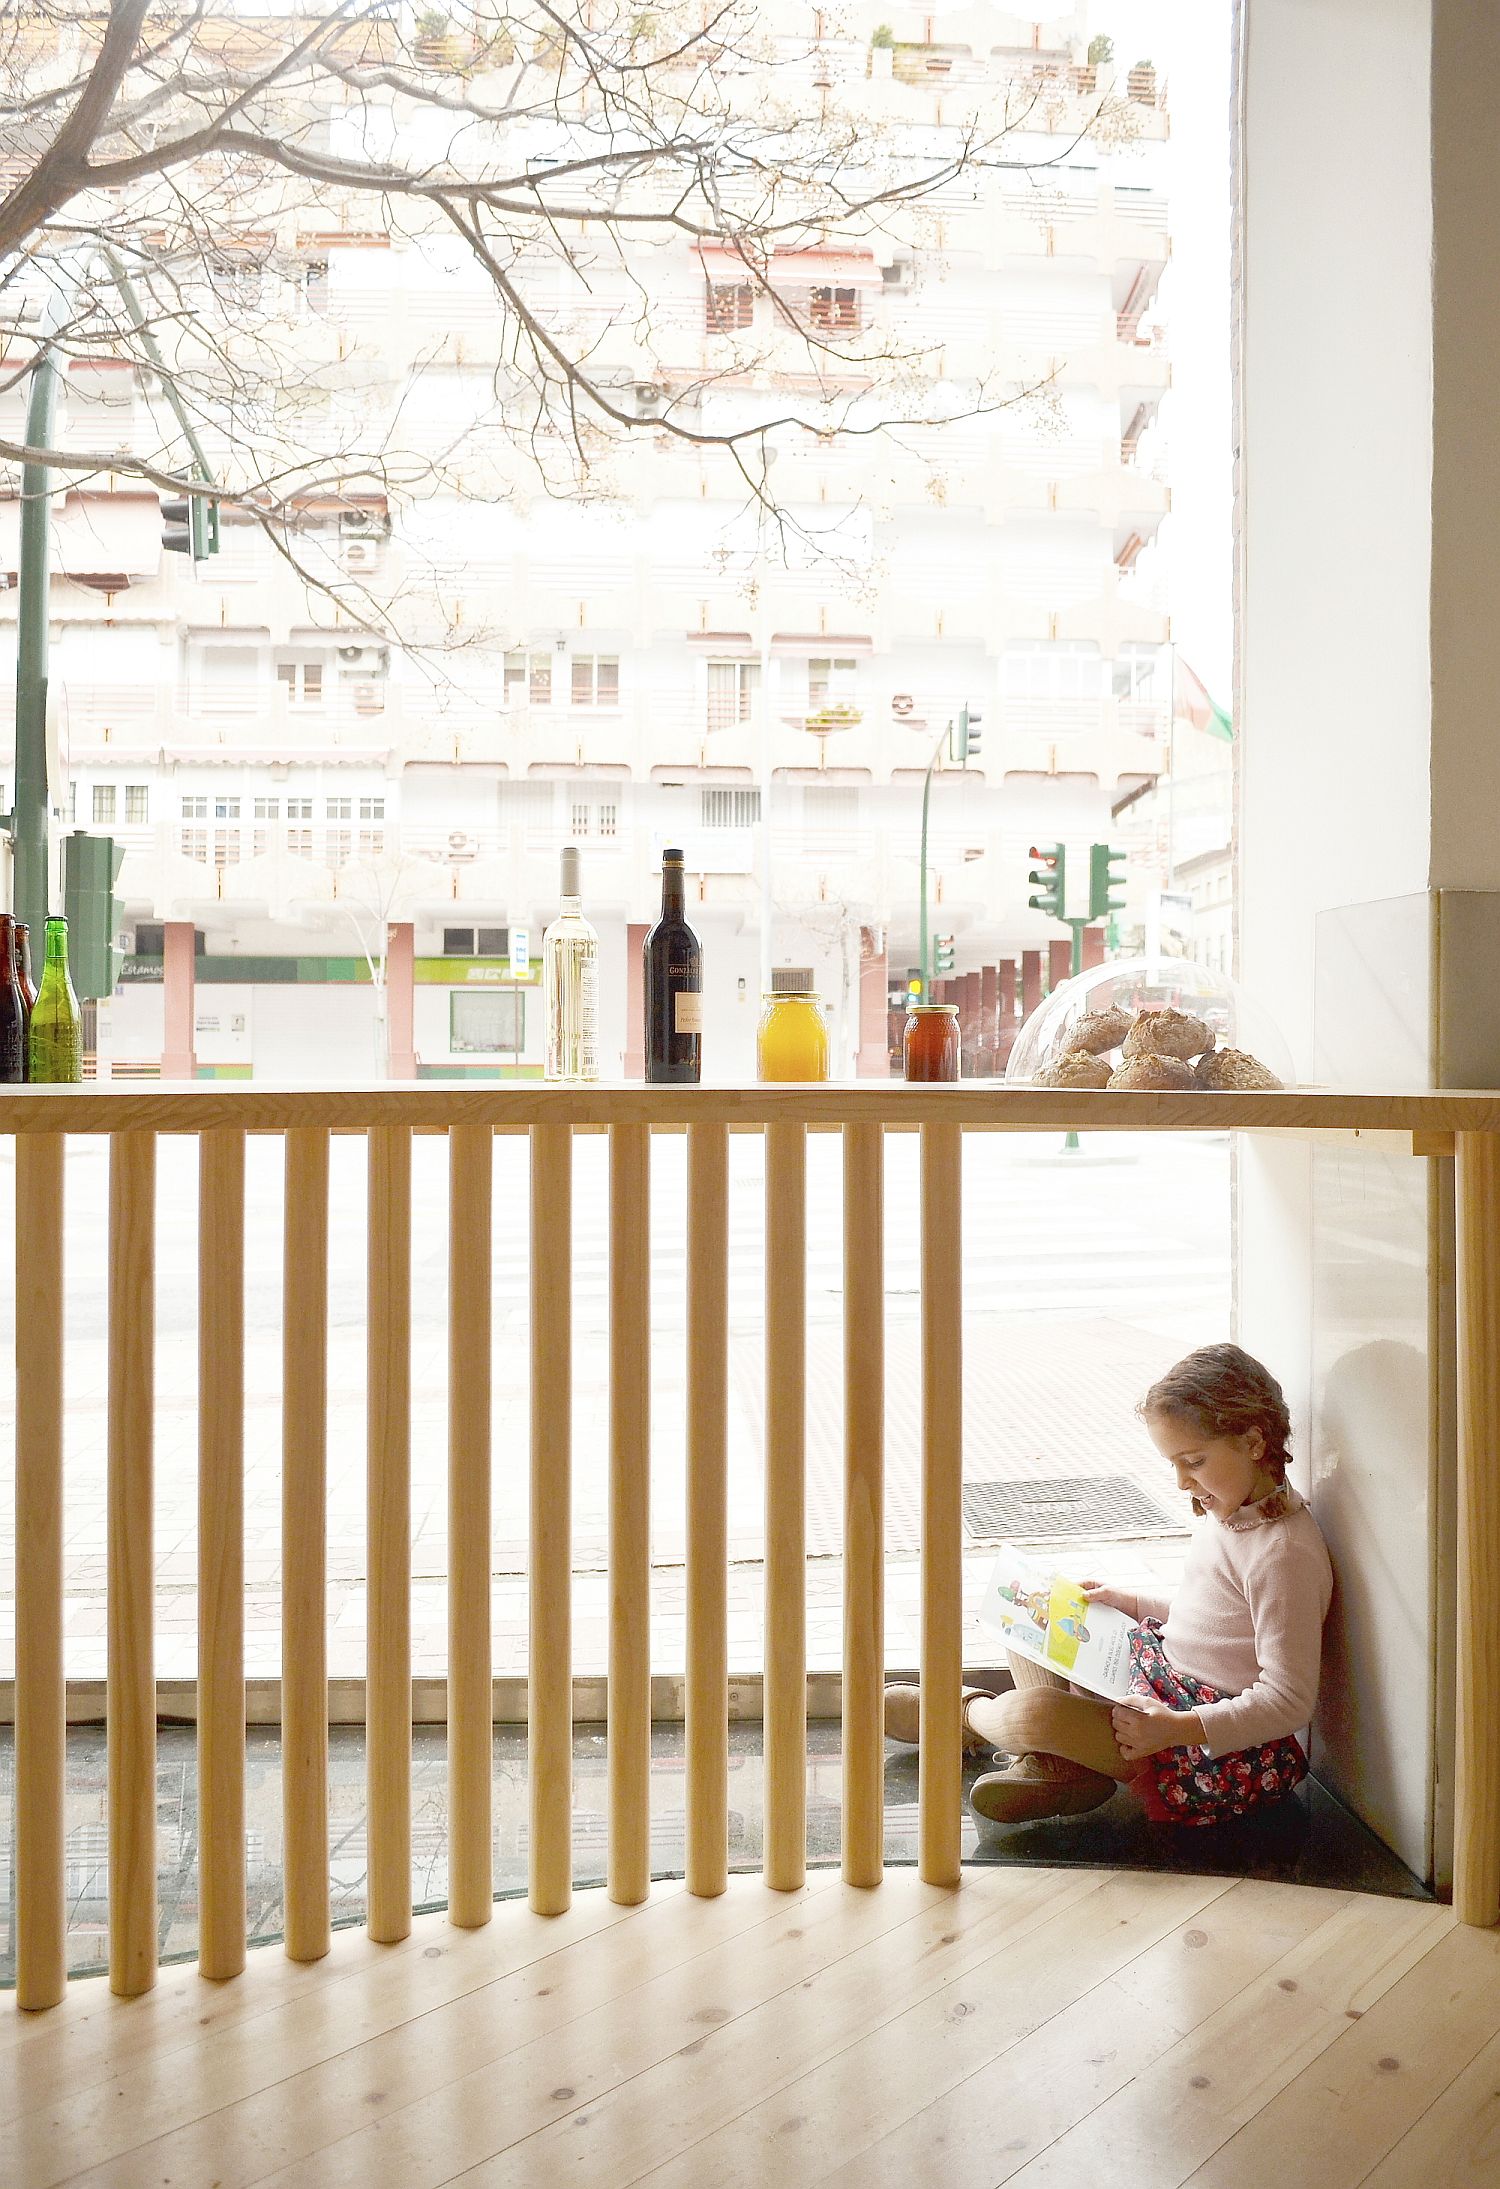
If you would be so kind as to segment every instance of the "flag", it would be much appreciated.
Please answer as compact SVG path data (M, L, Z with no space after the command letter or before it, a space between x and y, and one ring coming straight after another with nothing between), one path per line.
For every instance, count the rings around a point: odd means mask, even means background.
M1231 717L1214 700L1197 674L1178 652L1175 656L1173 708L1174 718L1210 735L1232 742L1234 734Z

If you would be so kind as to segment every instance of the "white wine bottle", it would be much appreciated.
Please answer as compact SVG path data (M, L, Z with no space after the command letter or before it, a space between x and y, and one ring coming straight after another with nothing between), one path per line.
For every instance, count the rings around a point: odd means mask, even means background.
M548 926L542 939L546 1036L544 1075L548 1081L593 1082L599 1078L597 1035L597 933L581 913L580 852L571 845L561 853L561 904L558 918Z

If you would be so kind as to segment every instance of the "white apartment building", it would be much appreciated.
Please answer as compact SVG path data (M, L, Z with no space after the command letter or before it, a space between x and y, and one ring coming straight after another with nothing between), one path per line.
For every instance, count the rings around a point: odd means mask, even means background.
M835 393L861 417L875 348L920 352L943 423L863 437L777 436L772 488L796 532L784 556L750 523L717 455L651 430L605 462L596 499L557 499L493 429L507 338L481 273L449 240L367 232L371 203L279 239L263 265L232 270L290 323L332 406L385 403L401 446L434 465L440 487L401 507L370 494L307 503L301 547L397 606L414 651L308 588L253 525L225 518L221 553L199 566L163 551L155 496L99 481L56 504L52 650L72 822L119 840L131 951L112 1017L117 1062L142 1070L183 1055L161 957L170 930L198 937L190 1054L196 1069L306 1079L371 1069L377 1046L374 969L389 973L392 1069L407 1072L539 1070L537 958L565 842L583 847L587 911L600 931L604 1070L631 1064L631 972L657 897L660 847L682 844L706 963L706 1072L748 1076L764 959L815 966L844 1069L884 1069L884 996L916 960L922 775L943 727L966 703L984 718L979 754L934 778L931 858L934 929L954 935L960 972L1040 949L1064 931L1026 908L1029 845L1063 840L1079 877L1123 796L1161 771L1170 706L1168 623L1151 547L1170 500L1156 417L1171 371L1154 303L1170 245L1161 167L1166 94L1150 75L1090 67L1086 15L856 6L777 68L779 92L855 87L871 113L929 158L976 98L1027 112L1001 166L961 174L867 240L776 255L764 295L725 254L681 240L654 249L641 273L657 303L647 346L605 276L554 295L552 311L649 418L683 401L711 432ZM71 369L57 433L65 446L135 446L151 422L134 370ZM1086 125L1112 72L1129 119L1099 142ZM784 309L824 343L823 389L806 389L806 347L777 321ZM15 505L0 508L0 568L17 570ZM1030 394L966 416L992 381ZM22 388L0 401L0 427L20 427ZM13 632L15 591L0 594L0 631Z

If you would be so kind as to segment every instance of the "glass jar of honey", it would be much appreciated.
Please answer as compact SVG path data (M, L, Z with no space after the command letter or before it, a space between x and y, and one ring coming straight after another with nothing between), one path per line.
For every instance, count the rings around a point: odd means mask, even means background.
M772 988L765 998L757 1039L758 1078L762 1081L826 1081L829 1076L829 1042L821 1002L814 990L811 968L772 968Z
M961 1066L961 1042L958 1006L949 1004L913 1004L908 1007L903 1039L904 1080L912 1082L959 1081Z

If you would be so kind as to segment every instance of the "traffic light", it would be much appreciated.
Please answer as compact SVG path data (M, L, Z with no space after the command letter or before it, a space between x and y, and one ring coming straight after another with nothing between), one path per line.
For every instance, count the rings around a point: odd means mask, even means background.
M1037 893L1028 898L1029 906L1059 920L1065 918L1065 849L1060 843L1044 847L1030 846L1029 857L1034 863L1028 878Z
M951 975L955 967L955 936L950 934L945 936L934 936L934 972L936 976Z
M966 706L960 712L955 723L950 726L950 756L961 764L979 752L982 738L982 712L978 708Z
M218 548L217 514L201 495L160 501L164 551L190 555L195 562L205 559Z
M111 838L75 831L63 839L64 908L68 923L69 969L75 991L81 999L104 999L112 996L118 981L122 955L118 945L122 908L114 889L124 858L124 849Z
M1091 920L1099 920L1126 907L1126 851L1096 842L1090 849L1090 886L1089 915Z

